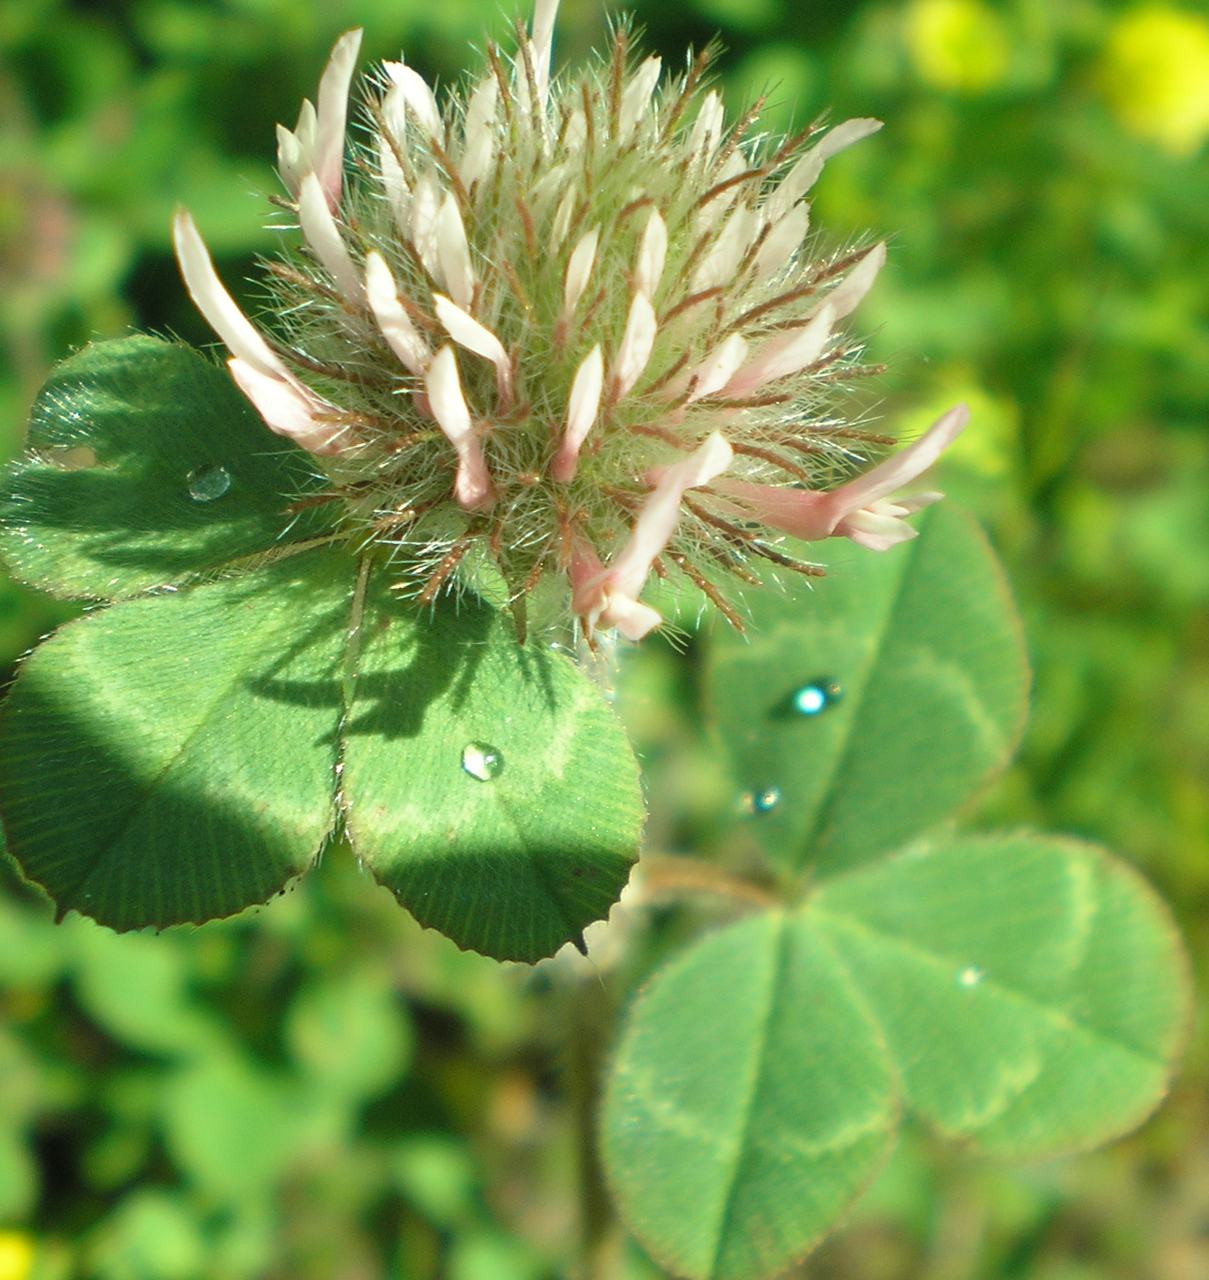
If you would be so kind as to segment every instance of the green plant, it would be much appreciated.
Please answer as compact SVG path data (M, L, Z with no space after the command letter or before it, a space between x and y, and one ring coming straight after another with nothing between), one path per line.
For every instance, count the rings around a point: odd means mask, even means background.
M880 1166L906 1105L947 1133L1015 1156L1090 1144L1140 1120L1161 1094L1179 1047L1188 1002L1180 952L1162 907L1105 855L1046 837L929 834L1007 761L1024 715L1024 662L1007 592L977 530L952 512L928 513L918 542L849 564L814 595L792 579L820 575L808 549L779 537L844 535L881 551L911 536L902 518L928 501L891 498L964 424L954 412L919 443L871 466L881 439L832 415L829 388L860 369L855 344L831 334L871 284L882 250L805 255L805 195L827 156L875 127L865 120L764 150L723 129L720 103L699 85L707 60L657 94L658 65L628 69L626 39L583 80L551 88L547 69L553 8L546 4L509 77L491 68L468 97L462 133L444 123L419 79L398 64L375 111L374 188L344 182L342 111L357 41L341 41L314 110L281 135L280 164L308 249L274 268L286 330L271 348L229 300L188 217L177 218L177 248L191 292L230 350L234 381L185 348L143 337L92 347L60 366L36 405L26 457L9 468L0 497L0 546L16 573L48 591L109 606L67 626L27 660L0 719L0 804L11 854L56 903L121 929L215 919L275 894L340 838L421 922L501 960L545 958L604 916L627 880L642 820L636 766L585 652L608 627L639 639L698 591L738 628L746 619L726 593L745 585L751 643L723 630L702 638L705 691L752 836L745 866L721 869L711 886L759 911L682 949L637 1001L610 1070L602 1117L603 1162L624 1218L655 1256L686 1276L758 1276L784 1269L828 1229ZM667 598L638 595L653 569ZM585 651L566 653L576 618ZM273 1106L264 1081L249 1111Z

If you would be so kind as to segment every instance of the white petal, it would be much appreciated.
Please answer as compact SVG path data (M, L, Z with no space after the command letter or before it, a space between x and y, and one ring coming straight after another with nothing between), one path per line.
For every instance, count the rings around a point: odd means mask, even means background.
M236 383L272 431L293 441L314 454L329 455L341 452L340 438L348 428L317 421L314 415L321 403L290 382L237 358L228 360L229 369Z
M598 245L600 232L598 226L585 234L579 241L569 258L565 274L564 293L564 307L567 314L573 313L590 280Z
M475 354L491 361L496 367L498 384L502 395L510 395L511 383L511 362L499 338L491 331L443 295L434 294L434 305L438 319L456 343Z
M625 141L632 135L643 115L649 107L661 73L661 58L654 56L645 60L633 75L623 91L620 105L618 130L619 140Z
M173 231L176 254L188 292L201 314L235 357L265 373L280 377L288 375L285 366L227 292L216 272L209 254L189 213L179 208L174 218Z
M456 357L452 346L445 344L433 359L426 377L426 388L434 416L445 434L456 447L472 430L471 416L462 391Z
M411 237L413 245L425 268L434 280L441 280L441 267L438 250L438 222L441 205L441 193L432 176L425 174L418 181L413 195L411 213Z
M757 254L755 264L755 278L757 282L770 278L783 269L804 240L809 228L809 208L805 205L798 205L776 223L765 238Z
M356 307L364 306L365 298L359 275L338 228L317 175L310 174L303 180L299 194L299 215L302 232L308 246L334 281L339 292Z
M454 300L460 308L467 309L472 305L476 280L464 226L455 198L448 194L441 207L436 228L438 258L444 282Z
M476 88L470 99L463 128L464 146L459 172L464 185L469 189L489 172L495 152L495 139L494 128L498 99L498 86L494 76L487 76Z
M747 358L748 344L742 336L736 334L730 336L703 361L692 373L696 380L689 398L690 403L714 394L725 387Z
M767 207L770 218L778 219L786 214L814 184L818 178L826 161L839 152L880 130L883 122L869 118L859 118L845 121L833 128L796 163L769 198Z
M845 536L866 549L881 552L918 536L918 530L899 517L881 513L875 510L857 510L841 520L835 529L835 534Z
M886 246L883 241L872 248L851 268L841 282L826 296L826 302L831 308L836 319L844 318L857 307L869 291L886 260Z
M338 206L341 198L348 101L351 82L362 39L362 30L354 29L341 36L334 47L320 83L314 144L313 166L326 198L333 209Z
M532 27L532 55L534 70L540 101L544 104L548 95L554 28L560 0L537 0Z
M302 151L307 158L308 167L314 150L318 133L318 115L314 106L309 99L304 99L301 105L298 119L293 133Z
M767 383L796 373L814 363L822 354L827 344L835 317L834 312L829 303L824 303L812 319L802 328L771 340L763 345L748 364L741 368L724 388L724 393L731 397L741 397L749 394Z
M709 161L714 155L720 145L724 119L724 109L720 98L716 91L710 90L704 98L689 138L688 149L690 155Z
M646 367L651 355L657 330L657 318L651 303L645 294L639 293L634 297L628 317L625 331L617 355L613 373L615 382L614 395L619 399L630 391L637 382Z
M418 376L422 375L431 357L428 346L412 322L399 298L397 286L389 267L381 255L375 251L368 255L366 266L366 295L371 310L384 337L403 365L412 373Z
M292 196L296 197L303 177L313 166L315 139L317 124L315 109L309 100L304 100L296 127L293 132L281 125L277 126L278 149L277 153L278 171L283 183Z
M694 274L691 288L694 292L706 290L717 285L729 283L747 252L761 225L761 217L757 210L745 205L733 212Z
M813 149L814 154L822 156L823 162L883 128L883 122L873 118L851 118L832 128Z
M391 145L383 135L377 138L380 178L398 228L407 235L410 225L411 193L404 172Z
M627 639L638 642L663 622L662 616L656 610L640 601L615 594L609 598L606 605L600 612L597 621L606 628L614 627Z
M571 386L564 439L551 467L552 477L561 482L569 482L574 476L581 447L597 418L603 390L604 366L602 346L596 345L579 367Z
M653 299L663 273L668 245L668 234L666 224L658 209L652 209L640 242L635 270L635 288Z
M381 99L380 110L385 126L401 152L406 150L407 120L407 106L402 88L392 81Z
M490 477L462 390L455 354L451 346L446 345L439 351L430 364L426 377L427 397L438 424L458 454L459 464L455 486L455 495L462 506L471 510L489 505L492 495Z
M566 129L564 133L563 146L569 153L577 153L587 140L587 128L585 115L582 110L577 108L572 112Z
M551 232L552 248L560 248L566 237L574 211L576 191L574 187L569 187L561 200L552 223Z
M383 66L392 83L398 88L406 105L415 117L420 128L431 137L439 141L443 138L443 127L437 102L429 86L415 70L400 62L385 62Z
M743 193L743 184L735 183L715 196L696 213L694 221L699 233L703 233L722 219L733 206L736 201ZM745 172L750 167L742 152L736 149L729 156L714 176L716 185L727 182Z
M609 568L607 578L609 587L621 595L636 599L656 557L664 550L674 531L679 518L683 495L688 490L708 483L724 471L733 458L733 450L721 434L716 431L689 457L662 470L654 490L645 503L636 520L630 539Z

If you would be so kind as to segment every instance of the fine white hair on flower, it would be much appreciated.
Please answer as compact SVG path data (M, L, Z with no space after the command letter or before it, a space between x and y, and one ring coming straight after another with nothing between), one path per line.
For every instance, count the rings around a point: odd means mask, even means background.
M890 492L931 464L966 422L963 413L946 416L923 441L885 458L893 440L844 417L842 392L873 368L844 329L887 261L882 240L830 247L812 223L809 194L831 160L882 127L862 117L776 139L761 132L756 108L735 119L711 81L712 45L670 76L658 57L641 57L631 27L618 26L608 56L579 70L558 69L554 57L558 0L537 0L530 29L518 28L512 53L492 42L466 79L437 95L407 51L352 88L362 33L352 30L337 41L315 97L277 137L277 166L301 236L297 247L267 267L274 315L264 331L251 322L223 287L191 218L178 214L173 237L189 293L230 354L230 374L271 430L295 440L327 474L354 547L380 551L401 591L427 602L490 562L522 619L544 620L521 599L542 600L548 625L616 630L635 640L662 622L641 595L651 575L693 587L739 627L743 616L733 593L754 582L755 561L814 576L823 571L783 541L785 533L812 541L838 535L879 550L911 534L905 518L929 497ZM349 139L350 110L367 126Z

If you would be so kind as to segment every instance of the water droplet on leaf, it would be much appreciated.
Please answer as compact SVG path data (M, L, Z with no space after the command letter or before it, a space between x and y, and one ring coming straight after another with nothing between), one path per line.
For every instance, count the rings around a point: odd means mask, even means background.
M842 688L838 681L831 678L819 678L810 681L797 689L792 696L792 706L796 714L809 717L819 715L837 702L842 696Z
M197 502L208 502L216 500L227 494L232 482L230 473L223 467L218 465L209 465L196 469L188 474L187 481L189 495Z
M778 787L773 786L757 790L744 792L740 799L740 808L743 813L749 816L756 816L768 813L779 805L781 798L781 793Z
M462 768L466 773L480 781L489 781L497 777L503 769L503 757L497 749L483 742L471 742L464 747L461 758Z
M958 983L962 988L971 989L978 986L982 981L985 975L984 970L974 965L969 965L959 971L957 978Z

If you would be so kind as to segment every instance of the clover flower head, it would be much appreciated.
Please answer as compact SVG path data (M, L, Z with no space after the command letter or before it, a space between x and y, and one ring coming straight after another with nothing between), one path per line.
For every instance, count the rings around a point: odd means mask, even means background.
M231 375L270 429L312 453L354 539L380 546L398 570L399 588L425 602L466 575L495 574L516 610L543 584L554 583L587 632L611 627L636 640L662 622L640 596L651 573L693 584L739 625L729 588L752 580L754 558L815 575L822 571L780 548L783 532L809 539L841 535L878 549L902 538L911 504L887 496L960 430L953 416L916 446L870 470L869 448L890 442L849 425L835 410L836 387L871 370L840 326L870 289L885 259L884 243L820 254L811 235L808 195L828 159L881 127L861 118L776 141L757 134L758 106L729 126L719 94L708 85L712 48L669 77L657 57L636 58L628 28L617 29L610 53L576 74L553 75L551 59L557 0L538 0L531 32L520 27L511 57L488 43L480 71L439 100L406 61L386 62L364 91L365 138L348 143L349 100L361 33L337 41L314 104L305 101L294 129L278 126L278 166L301 245L268 268L277 322L270 338L245 318L218 278L192 219L182 210L174 223L177 254L190 294L228 350Z

